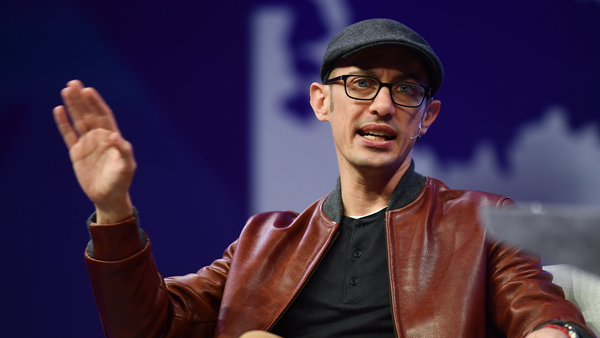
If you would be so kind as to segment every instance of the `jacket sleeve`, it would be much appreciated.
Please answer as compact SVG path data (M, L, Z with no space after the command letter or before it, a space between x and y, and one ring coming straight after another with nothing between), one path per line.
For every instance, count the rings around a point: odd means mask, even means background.
M488 246L488 269L487 274L488 286L486 294L489 316L496 326L509 337L523 337L541 325L551 321L561 321L573 323L585 329L594 338L593 334L585 325L584 318L575 305L565 299L563 291L560 287L552 283L552 275L542 269L541 258L528 254L521 249L515 248L498 241L489 241ZM513 202L505 199L503 207L515 206Z
M90 232L94 245L94 258L86 251L85 258L88 271L105 334L109 337L211 337L214 331L226 279L236 246L235 242L225 251L223 257L195 273L179 277L163 278L158 271L151 253L151 245L147 235L143 248L140 242L135 218L131 218L122 222L108 225L91 224Z

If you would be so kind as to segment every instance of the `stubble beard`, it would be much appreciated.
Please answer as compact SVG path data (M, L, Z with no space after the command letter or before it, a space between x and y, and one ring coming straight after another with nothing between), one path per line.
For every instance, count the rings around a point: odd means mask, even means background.
M334 109L334 103L333 96L332 92L334 91L330 90L328 91L330 92L329 95L330 103L329 108L329 112L332 113L333 113Z

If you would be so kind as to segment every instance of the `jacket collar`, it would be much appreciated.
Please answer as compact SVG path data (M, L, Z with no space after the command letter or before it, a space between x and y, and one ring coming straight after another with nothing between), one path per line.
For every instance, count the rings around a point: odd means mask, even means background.
M393 210L403 207L414 201L421 191L426 182L426 178L414 171L414 161L411 160L411 164L398 183L393 192L388 203L387 210ZM341 223L342 217L344 213L343 208L343 204L341 196L341 184L339 176L338 178L335 190L327 197L323 205L323 212L329 219L337 223Z

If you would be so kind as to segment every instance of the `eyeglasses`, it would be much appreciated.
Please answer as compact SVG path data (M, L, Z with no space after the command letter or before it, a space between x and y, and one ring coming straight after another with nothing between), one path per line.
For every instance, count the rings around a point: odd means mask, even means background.
M325 84L329 84L336 81L343 80L345 89L347 96L353 99L366 101L375 99L382 87L386 87L390 90L392 101L399 106L410 107L414 108L420 106L431 92L431 88L414 83L408 82L402 82L384 83L375 78L361 75L343 75L328 80Z

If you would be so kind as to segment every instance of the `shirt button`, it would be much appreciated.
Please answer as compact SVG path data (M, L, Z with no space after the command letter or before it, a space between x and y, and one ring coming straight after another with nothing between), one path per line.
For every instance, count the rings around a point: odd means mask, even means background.
M359 280L355 277L354 277L350 279L350 284L354 286L355 285L357 285L358 281Z
M354 250L353 256L357 258L361 257L362 253L360 250L356 250L355 252Z
M360 229L364 227L364 226L361 222L357 222L355 226L356 226L356 228Z

